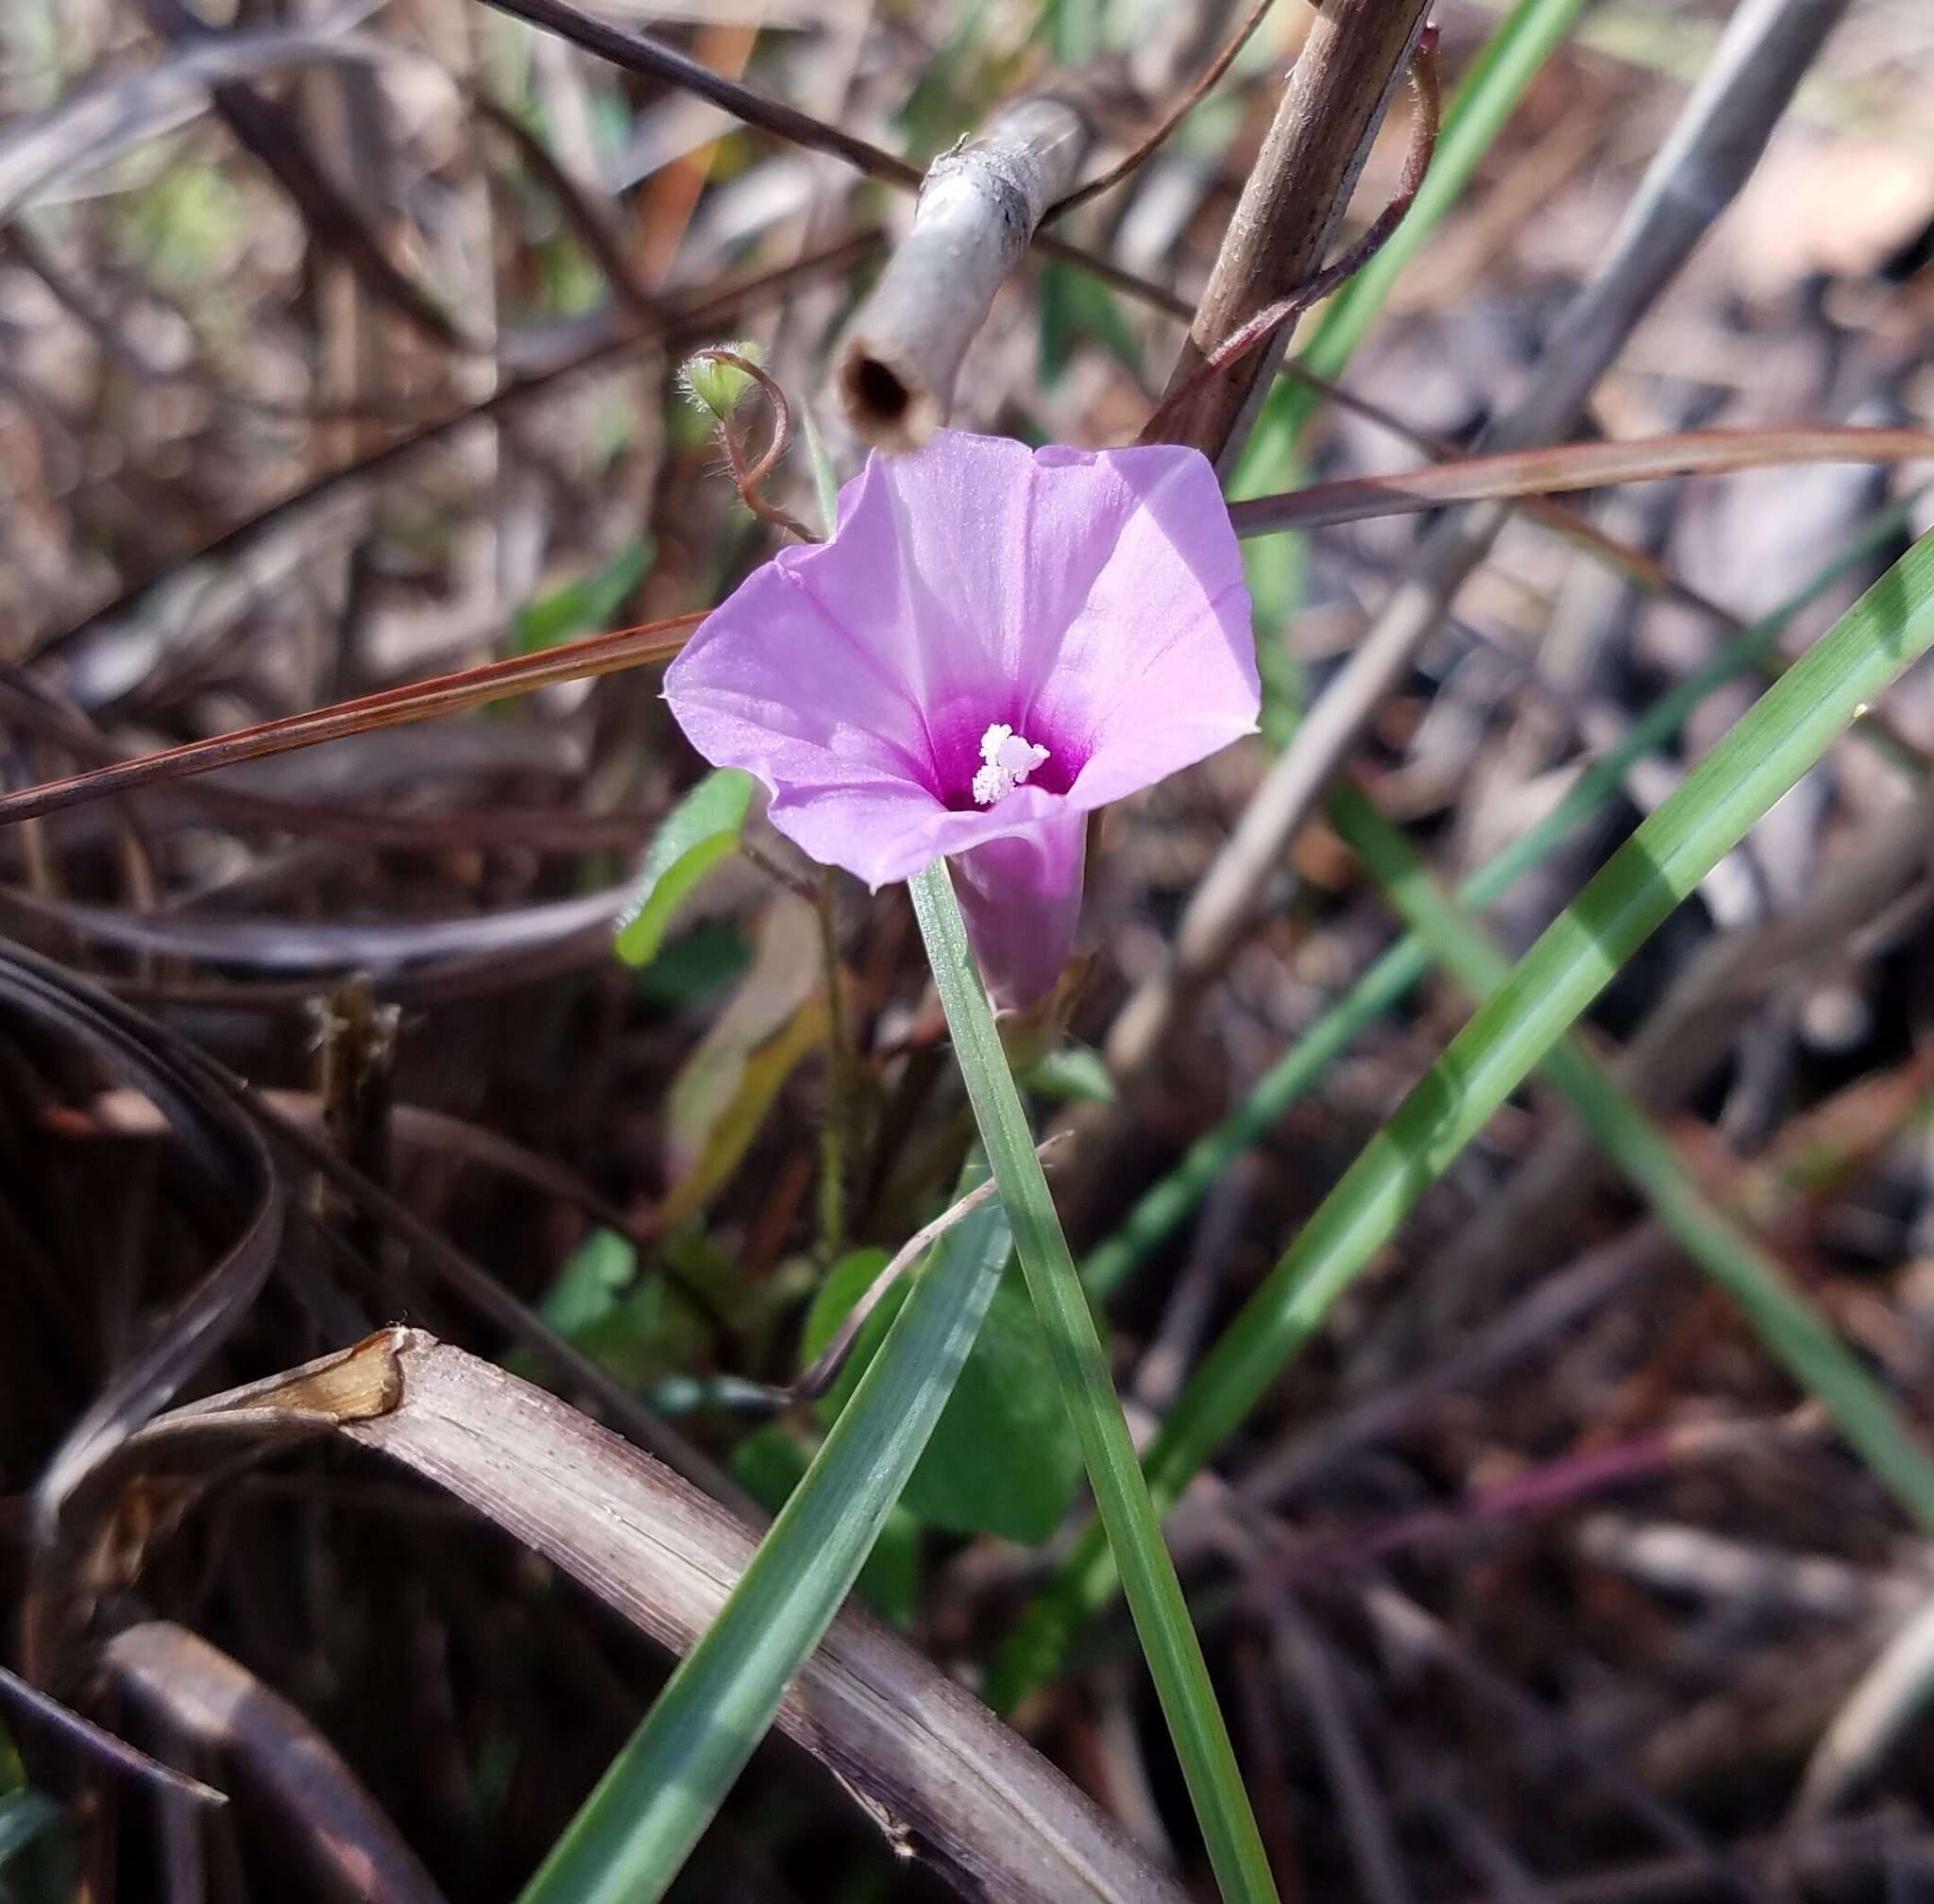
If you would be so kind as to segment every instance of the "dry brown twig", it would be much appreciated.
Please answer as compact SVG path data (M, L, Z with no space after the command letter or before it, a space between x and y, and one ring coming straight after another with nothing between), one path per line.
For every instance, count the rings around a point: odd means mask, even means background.
M448 85L448 74L434 62L394 42L362 33L332 30L327 25L308 33L225 34L218 40L178 51L162 64L76 93L50 110L23 122L0 138L0 221L8 220L59 179L78 169L98 167L134 145L185 122L205 110L213 88L300 66L351 61L374 65L403 64Z
M1197 386L1197 375L1230 341L1273 308L1293 299L1319 271L1375 138L1422 33L1428 0L1326 0L1310 31L1233 215L1181 353L1171 374L1166 400L1193 391L1169 417L1168 439L1194 445L1226 470L1241 449L1250 419L1290 338L1289 323L1279 324L1262 347L1240 356L1224 374Z
M1210 400L1213 386L1255 350L1268 344L1305 312L1334 292L1378 253L1405 217L1422 183L1434 152L1439 127L1441 99L1435 59L1436 29L1427 26L1418 38L1407 68L1415 99L1415 118L1410 147L1396 193L1367 230L1336 260L1318 270L1284 297L1257 313L1213 348L1187 379L1171 386L1137 439L1147 444L1180 439L1176 433L1189 428Z
M850 1310L822 1352L783 1395L787 1401L812 1401L824 1396L836 1383L868 1318L907 1271L947 1232L997 1193L998 1184L991 1176L915 1232L880 1270ZM1052 1134L1037 1146L1037 1154L1046 1161L1050 1153L1069 1133Z
M109 1677L138 1708L179 1739L228 1758L285 1828L291 1851L335 1895L369 1898L376 1904L442 1904L443 1896L414 1851L334 1749L296 1707L207 1640L173 1622L149 1621L127 1627L107 1641L99 1656Z

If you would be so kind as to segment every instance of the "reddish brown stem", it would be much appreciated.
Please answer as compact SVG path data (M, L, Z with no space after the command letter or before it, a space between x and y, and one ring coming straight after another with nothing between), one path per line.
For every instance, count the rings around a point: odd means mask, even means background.
M1298 293L1322 264L1389 103L1399 89L1422 26L1428 0L1325 0L1282 94L1273 121L1244 187L1185 345L1168 382L1171 393L1190 384L1206 360L1252 318ZM1226 469L1240 453L1251 416L1288 334L1284 324L1264 344L1198 389L1190 403L1177 406L1170 439L1197 448Z
M551 685L584 679L670 658L707 611L697 611L568 643L537 654L516 657L399 687L0 795L0 825L97 799L363 732L462 710Z

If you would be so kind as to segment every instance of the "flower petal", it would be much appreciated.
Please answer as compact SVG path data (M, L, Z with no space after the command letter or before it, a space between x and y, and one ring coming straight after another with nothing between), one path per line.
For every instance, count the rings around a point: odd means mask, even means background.
M1087 760L1068 797L1083 808L1098 808L1195 763L1255 729L1261 702L1250 608L1238 546L1211 465L1194 451L1155 446L1111 453L1137 504L1118 526L1110 555L1062 638L1055 674L1028 717L1065 735L1082 733Z
M953 873L971 943L991 997L1001 1007L1019 1007L1033 1003L1052 988L1072 948L1081 900L1086 822L1082 814L1066 812L1026 832L979 845L954 861Z
M891 842L925 816L943 817L945 809L932 790L931 755L922 708L905 685L883 666L871 647L833 620L799 587L783 557L755 570L705 621L667 671L664 694L696 750L715 765L738 767L755 774L774 796L772 819L816 858L845 867L874 885L904 877L932 857L931 851L894 852ZM818 821L810 810L836 795L840 804Z
M1254 727L1260 698L1238 549L1212 467L1196 451L1166 445L1096 452L942 432L916 455L874 459L841 496L838 533L827 545L786 551L748 579L704 624L666 676L666 696L685 731L709 761L749 769L772 790L771 819L814 858L846 868L874 886L906 877L938 854L981 856L985 909L996 888L1026 889L1017 870L1033 856L1041 893L1069 871L1077 894L1080 860L1057 840L1078 816L1195 762ZM970 803L981 738L996 722L1053 751L1047 770L984 808Z

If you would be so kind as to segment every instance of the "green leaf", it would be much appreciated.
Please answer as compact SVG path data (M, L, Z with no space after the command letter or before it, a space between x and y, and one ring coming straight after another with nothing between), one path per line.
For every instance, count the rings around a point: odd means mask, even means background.
M802 1328L799 1359L801 1368L808 1367L827 1348L841 1322L891 1260L891 1251L876 1247L849 1250L833 1263L813 1298ZM884 1334L886 1323L904 1300L908 1275L903 1275L895 1288L888 1292L866 1324L853 1352L824 1398L829 1421L850 1398L865 1364Z
M1065 68L1080 67L1095 60L1102 50L1105 31L1106 0L1045 0L1036 30L1045 34L1057 62Z
M1079 343L1092 340L1139 380L1145 366L1141 340L1113 292L1092 277L1058 260L1044 264L1041 274L1038 367L1041 382L1050 389L1060 382Z
M1924 1531L1934 1531L1934 1466L1884 1390L1807 1298L1741 1224L1710 1198L1648 1114L1620 1087L1583 1040L1569 1035L1553 1046L1543 1062L1545 1075L1603 1152L1638 1190L1690 1259L1735 1300L1760 1341L1801 1386L1823 1403L1869 1467ZM1436 882L1409 843L1354 782L1340 782L1329 802L1332 823L1435 960L1481 1001L1496 993L1509 977L1509 961L1485 932Z
M517 611L512 625L517 651L524 655L545 650L585 634L601 632L642 579L652 560L653 546L650 538L638 538L625 544L606 564L583 578L531 601Z
M914 876L908 887L962 1076L1068 1412L1077 1433L1110 1554L1118 1567L1134 1623L1225 1904L1277 1904L1274 1882L1197 1640L1112 1384L1108 1359L1066 1243L966 935L946 862L941 858Z
M633 966L646 966L656 955L676 910L706 871L737 850L755 783L753 776L738 769L717 769L705 775L670 812L647 850L638 886L619 925L615 945L619 958Z
M924 1524L957 1533L988 1532L1027 1546L1048 1539L1067 1512L1080 1477L1081 1458L1025 1283L1011 1265L994 1294L976 1342L902 1497L902 1505ZM803 1363L814 1359L889 1260L885 1250L854 1251L835 1264L808 1314L801 1346ZM820 1406L823 1419L835 1420L919 1269L902 1277L868 1319L841 1374Z
M638 996L670 1010L685 1007L743 976L753 960L750 944L737 923L718 921L697 926L663 944L651 963L638 971L635 982Z
M64 1810L47 1795L29 1787L0 1793L0 1899L20 1898L23 1904L31 1904L31 1900L62 1898L74 1895L75 1875Z
M1099 1052L1088 1046L1071 1045L1057 1048L1027 1072L1024 1081L1028 1088L1059 1101L1113 1103L1117 1097L1115 1082Z
M918 1614L920 1522L901 1504L890 1511L874 1548L857 1574L857 1589L883 1617L903 1629L910 1627ZM745 1438L732 1454L733 1474L764 1507L776 1514L803 1480L810 1462L810 1451L792 1430L773 1422Z
M673 1298L663 1275L641 1272L636 1250L627 1239L611 1230L595 1230L573 1250L538 1307L545 1321L627 1386L638 1390L669 1372L688 1368L704 1345L707 1329L685 1301ZM507 1369L541 1386L550 1380L545 1363L527 1349L511 1349L501 1358Z
M1289 742L1309 699L1305 671L1289 641L1289 630L1303 601L1308 578L1309 538L1303 534L1287 533L1245 540L1242 552L1246 580L1250 591L1262 698L1259 723L1267 745L1280 750Z
M543 1319L564 1335L577 1341L583 1332L608 1316L623 1295L634 1288L637 1275L636 1252L630 1241L611 1229L597 1229L575 1248L538 1308Z
M936 1258L919 1277L853 1398L768 1532L736 1590L522 1893L520 1904L648 1904L663 1896L776 1712L784 1690L849 1592L952 1389L1011 1249L1009 1228L997 1201L971 1212L942 1240Z
M1368 1025L1400 1003L1429 968L1429 955L1415 933L1389 948L1339 1001L1262 1076L1231 1116L1193 1144L1179 1165L1143 1194L1116 1232L1094 1249L1083 1265L1084 1282L1096 1297L1107 1297L1195 1210L1237 1155L1261 1140ZM1777 639L1801 609L1895 539L1906 517L1897 505L1878 514L1790 600L1739 634L1713 659L1655 702L1609 752L1587 766L1556 807L1461 886L1458 896L1466 905L1484 906L1500 898L1616 794L1634 761L1675 738L1690 715L1715 689L1774 657Z
M836 468L814 420L809 403L798 404L798 416L812 471L823 535L829 539L837 529L839 483Z

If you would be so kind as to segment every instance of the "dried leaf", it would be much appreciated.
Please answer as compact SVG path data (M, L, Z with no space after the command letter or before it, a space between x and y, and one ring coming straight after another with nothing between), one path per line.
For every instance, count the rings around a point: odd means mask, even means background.
M381 1904L442 1904L441 1894L414 1852L341 1758L298 1709L221 1651L184 1628L167 1622L145 1622L115 1634L101 1651L102 1663L132 1701L201 1747L224 1754L283 1829L281 1840L293 1861L308 1863L330 1895Z
M699 1209L730 1178L792 1069L827 1040L828 1004L823 988L817 915L809 902L788 892L773 900L759 920L754 965L733 998L682 1066L667 1096L670 1188L657 1217L661 1228L670 1228Z

